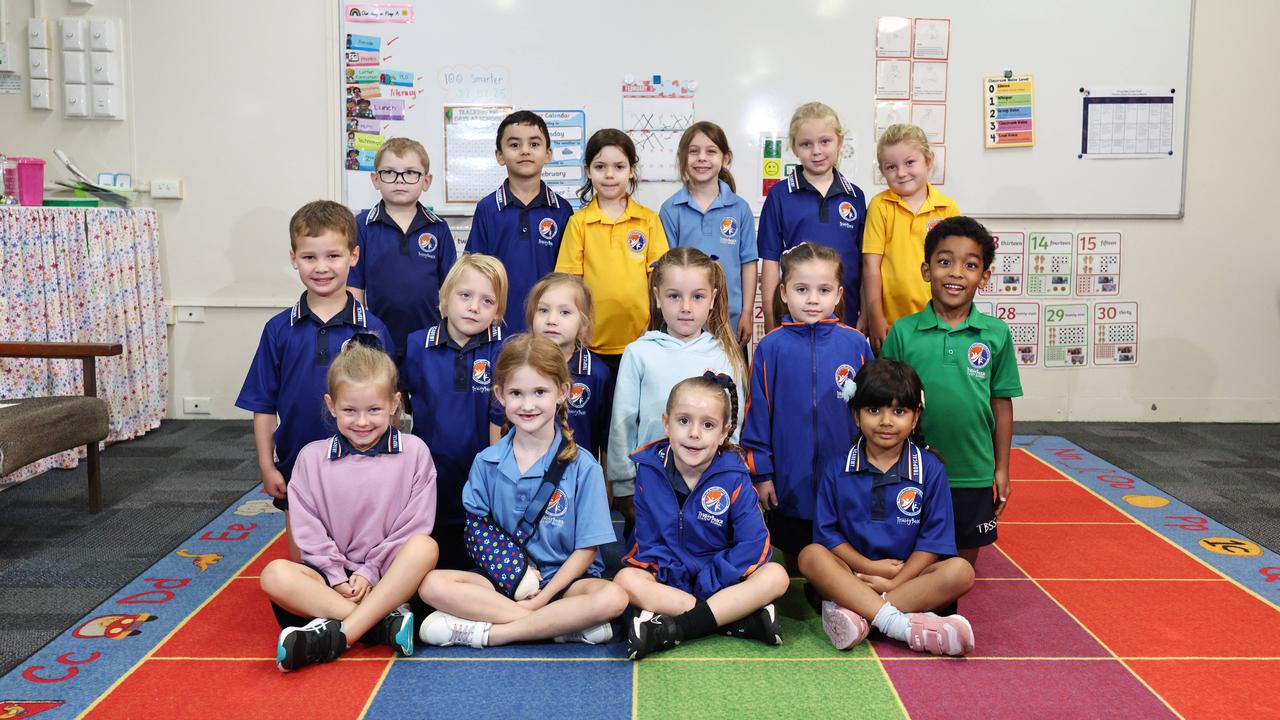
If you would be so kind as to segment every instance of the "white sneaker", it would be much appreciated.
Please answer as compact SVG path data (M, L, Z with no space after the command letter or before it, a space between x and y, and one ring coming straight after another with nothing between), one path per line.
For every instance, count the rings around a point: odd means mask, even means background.
M466 620L440 611L434 611L424 621L419 632L420 640L429 645L438 646L466 645L476 648L484 647L487 642L489 629L493 626L488 622Z
M573 642L594 645L606 643L612 640L613 634L612 626L608 621L601 624L555 637L554 642L559 643Z

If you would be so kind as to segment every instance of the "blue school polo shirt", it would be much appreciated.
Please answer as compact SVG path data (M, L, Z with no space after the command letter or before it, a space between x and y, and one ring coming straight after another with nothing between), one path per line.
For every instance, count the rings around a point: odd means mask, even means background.
M569 202L552 191L544 182L537 196L527 206L511 192L509 180L477 204L470 233L467 238L466 251L487 254L499 258L505 266L508 277L508 301L504 319L508 333L513 334L527 330L524 311L526 300L533 285L555 267L563 234L573 210Z
M502 416L496 404L490 404L492 382L503 341L503 330L495 324L486 332L471 337L464 346L459 346L447 333L445 323L409 334L405 358L406 387L410 391L413 420L413 433L422 439L431 451L437 470L437 524L461 525L465 519L461 503L462 491L475 455L489 445L489 423L502 424Z
M386 323L399 350L395 356L398 366L402 364L408 333L441 323L439 290L441 283L456 260L456 247L447 223L420 204L406 234L386 211L384 201L357 216L357 241L360 251L359 261L351 270L347 283L352 287L365 290L368 308Z
M689 246L716 258L723 268L726 276L731 327L735 333L740 318L743 292L741 265L754 262L758 259L755 222L751 208L745 200L733 192L722 179L719 183L719 194L705 212L691 196L686 186L680 189L661 206L660 215L671 248Z
M609 389L610 372L607 366L585 348L581 348L568 360L568 368L572 378L572 383L568 403L569 424L574 434L575 442L593 454L597 443L604 441L612 404Z
M825 196L820 195L804 176L800 168L796 167L788 174L786 183L776 183L769 193L761 213L758 241L760 258L778 262L784 251L807 240L832 247L840 254L844 266L843 295L846 310L844 320L851 325L856 323L860 310L860 280L862 239L865 223L866 198L863 192L837 170Z
M953 512L949 484L942 463L937 457L908 440L896 465L883 473L866 459L865 437L860 436L847 456L828 468L819 484L813 527L814 541L829 549L846 542L869 560L895 559L904 561L916 550L947 556L956 555Z
M534 533L524 546L538 568L545 586L574 551L608 544L616 540L609 512L602 468L588 452L580 446L575 459L566 467L562 479ZM512 444L515 430L511 430L496 444L485 449L476 456L463 492L463 503L467 512L482 516L488 514L502 527L510 532L516 528L558 451L562 437L558 429L547 453L522 473L517 466ZM598 553L584 575L600 578L604 568L602 556Z
M371 332L378 335L389 352L395 348L386 326L348 293L346 307L327 321L320 320L308 306L304 293L295 305L271 318L265 326L256 352L236 403L237 407L251 412L279 415L279 425L274 434L276 466L288 482L298 453L307 443L332 436L334 425L323 401L327 388L328 367L347 341L356 333Z

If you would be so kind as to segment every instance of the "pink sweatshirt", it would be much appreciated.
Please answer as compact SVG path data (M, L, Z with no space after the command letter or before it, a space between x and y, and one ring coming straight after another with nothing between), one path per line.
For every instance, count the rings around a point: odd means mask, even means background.
M299 453L288 489L289 518L293 536L304 562L319 570L332 587L348 580L348 570L375 585L392 562L400 547L413 535L429 535L433 528L436 509L436 472L430 452L421 438L392 429L382 440L380 452L370 455L349 453L349 448L336 437L309 443Z

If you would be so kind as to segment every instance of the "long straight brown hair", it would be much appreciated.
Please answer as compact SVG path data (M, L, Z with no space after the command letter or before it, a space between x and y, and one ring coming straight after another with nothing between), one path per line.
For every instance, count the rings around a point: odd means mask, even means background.
M650 297L650 330L662 330L666 326L657 298L665 272L673 267L705 269L715 293L715 299L707 320L707 330L719 341L733 371L734 381L740 384L747 375L741 349L737 342L735 330L731 325L729 319L727 285L723 269L717 261L696 248L685 246L671 249L656 262L650 275L649 293Z

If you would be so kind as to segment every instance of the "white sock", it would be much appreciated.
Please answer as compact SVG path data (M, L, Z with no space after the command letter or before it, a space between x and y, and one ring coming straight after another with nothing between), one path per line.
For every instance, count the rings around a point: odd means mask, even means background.
M907 616L887 601L872 620L872 625L889 637L901 641L907 641L909 634L909 621Z

